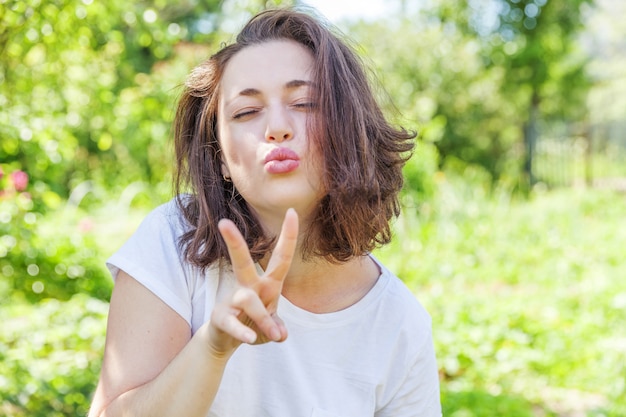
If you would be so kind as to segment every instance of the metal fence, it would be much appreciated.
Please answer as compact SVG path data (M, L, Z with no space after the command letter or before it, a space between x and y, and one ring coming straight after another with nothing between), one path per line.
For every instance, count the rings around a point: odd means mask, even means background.
M532 172L535 180L546 184L552 187L581 185L612 188L626 191L626 120L592 125L569 125L545 127L540 130L533 157Z

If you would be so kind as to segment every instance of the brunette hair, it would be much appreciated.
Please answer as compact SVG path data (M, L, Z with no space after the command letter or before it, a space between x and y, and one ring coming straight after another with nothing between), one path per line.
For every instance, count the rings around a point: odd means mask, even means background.
M190 228L180 239L186 260L203 269L219 259L229 259L226 246L218 232L217 223L222 217L233 220L246 240L253 259L258 261L273 247L275 237L264 235L263 229L231 182L222 176L217 124L217 111L219 84L226 66L231 58L245 47L275 40L293 40L312 52L314 63L312 74L314 85L313 93L317 108L307 127L311 146L316 146L323 168L322 184L325 194L318 207L310 230L306 231L302 245L304 258L320 256L332 262L343 262L389 242L391 235L389 221L400 212L398 194L403 184L402 168L412 151L415 133L394 127L387 121L375 99L362 63L355 52L322 20L303 11L288 8L263 11L251 19L237 36L235 43L226 46L192 71L185 84L174 122L176 161L174 186L179 206Z

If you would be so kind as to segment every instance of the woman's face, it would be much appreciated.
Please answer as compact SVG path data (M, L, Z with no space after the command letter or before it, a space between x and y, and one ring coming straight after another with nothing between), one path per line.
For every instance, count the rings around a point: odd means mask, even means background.
M317 104L312 102L313 85L312 78L313 58L309 50L295 42L287 40L276 40L244 48L231 58L226 67L221 80L218 108L218 134L222 152L223 174L231 178L239 192L261 219L278 215L282 218L286 209L293 206L301 216L308 216L322 198L320 164L317 155L312 154L314 146L308 146L307 129L307 118L315 114Z

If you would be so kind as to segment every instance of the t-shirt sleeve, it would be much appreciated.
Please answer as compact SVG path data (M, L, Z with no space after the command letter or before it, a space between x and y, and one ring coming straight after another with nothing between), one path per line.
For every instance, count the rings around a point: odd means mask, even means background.
M376 417L441 417L442 415L439 386L438 371L432 338L424 339L420 350L399 388L390 403L385 406L385 408L376 413Z
M402 354L398 355L399 362L391 380L387 381L388 392L383 396L388 399L384 406L376 413L376 417L441 417L442 413L439 385L439 377L433 340L431 317L410 292L401 284L402 295L398 297L396 304L406 306L397 318L403 325L404 330L398 337L397 343L405 347Z
M157 208L146 217L135 232L122 247L107 260L106 264L114 280L121 269L139 282L163 301L191 325L192 311L192 292L188 283L189 272L182 259L178 243L182 230L175 203L173 201Z

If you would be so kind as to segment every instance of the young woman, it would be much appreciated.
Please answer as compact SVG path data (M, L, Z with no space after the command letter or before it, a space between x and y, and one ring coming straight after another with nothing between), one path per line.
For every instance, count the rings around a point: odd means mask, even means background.
M370 250L390 240L390 220L399 214L398 193L402 185L402 167L412 148L413 134L390 126L379 109L357 56L326 24L301 11L282 9L262 12L250 20L233 44L222 49L192 72L181 97L175 122L175 140L177 159L176 198L151 213L128 242L107 261L116 282L112 295L101 378L93 400L90 416L273 416L305 417L440 416L439 386L429 316L402 282L370 255Z

